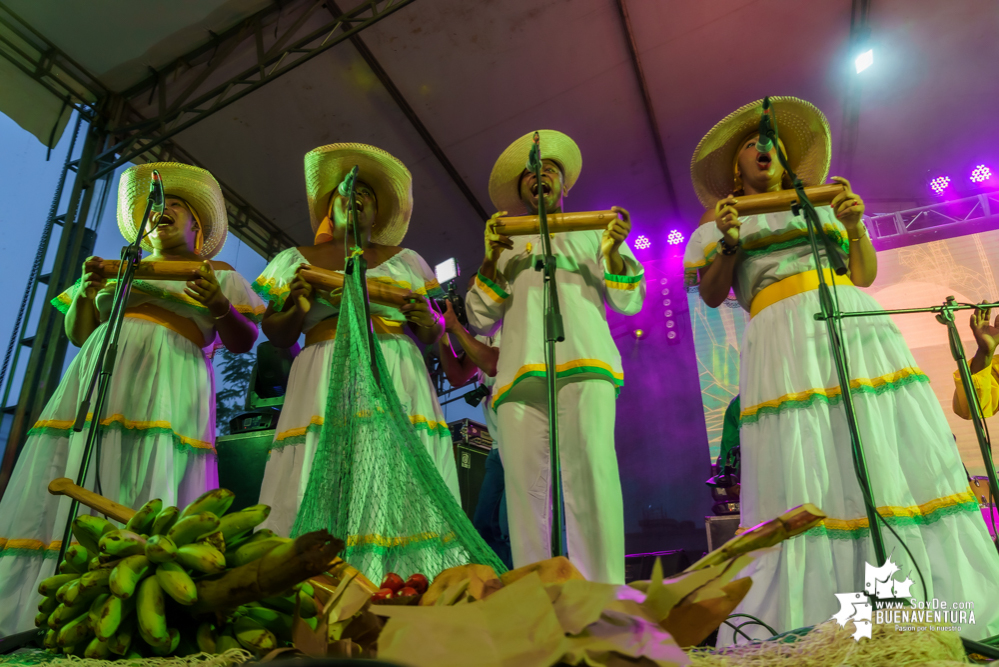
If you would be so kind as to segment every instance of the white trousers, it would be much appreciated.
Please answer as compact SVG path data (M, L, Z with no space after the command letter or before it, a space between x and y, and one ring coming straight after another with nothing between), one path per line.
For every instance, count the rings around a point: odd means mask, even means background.
M589 581L614 584L624 584L624 538L623 501L614 442L616 392L612 382L600 380L583 380L565 384L558 389L560 459L565 512L568 558ZM501 403L497 411L500 430L503 436L502 449L512 554L515 568L551 558L551 526L552 508L549 469L548 408L542 391L540 400Z

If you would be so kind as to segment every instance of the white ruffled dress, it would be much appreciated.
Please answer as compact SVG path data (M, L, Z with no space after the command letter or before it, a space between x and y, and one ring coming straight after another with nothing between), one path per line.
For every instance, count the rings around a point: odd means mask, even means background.
M817 289L780 299L755 315L746 330L741 360L741 526L751 527L808 501L828 515L822 524L759 557L746 569L754 584L736 611L756 616L780 632L824 622L840 610L836 593L864 592L865 562L877 565L864 505L852 462L849 430L824 323L813 318L820 309ZM896 579L912 578L911 598L974 603L975 625L965 624L962 636L979 638L999 633L999 556L990 539L939 402L891 318L885 317L845 318L843 326L853 396L877 510L903 540L925 577L925 591L911 559L889 530L882 528L887 550L900 569ZM734 288L740 304L748 311L759 292L779 281L815 269L803 219L787 212L741 217L742 250L737 264ZM689 283L716 258L721 234L714 224L704 224L691 236L684 261ZM870 311L882 309L874 299L852 285L839 285L835 289L841 311ZM824 232L835 240L845 258L849 246L845 230L828 206L818 208ZM722 631L718 645L733 643L731 631ZM754 637L770 635L757 627Z
M99 465L94 457L85 487L126 506L136 508L154 497L181 508L207 490L218 486L215 440L215 382L208 354L219 344L209 310L185 295L183 282L135 280L128 306L151 304L194 321L208 343L204 349L164 325L128 316L121 326L116 365L103 419ZM47 493L48 482L62 477L77 478L88 431L72 432L79 404L88 387L106 329L103 323L89 336L30 431L0 506L0 636L34 628L39 581L54 574L71 500ZM235 271L215 271L223 293L240 313L257 323L265 308L247 281ZM114 287L98 293L96 305L103 318L111 311ZM52 301L59 311L67 312L79 283Z
M266 526L283 535L289 535L306 489L314 460L324 419L335 343L334 339L306 346L294 361L289 378L287 392L264 475L259 501L272 507ZM450 433L419 347L408 335L378 333L378 338L394 387L403 408L449 489L460 503L456 469ZM440 287L427 263L415 251L404 249L367 273L368 279L425 295L439 295ZM298 266L310 263L295 247L278 253L253 284L254 289L278 311L282 308ZM317 297L305 318L302 331L306 333L322 321L337 315L340 310ZM404 315L396 308L370 303L371 316L397 323L405 323ZM370 372L366 367L358 372Z

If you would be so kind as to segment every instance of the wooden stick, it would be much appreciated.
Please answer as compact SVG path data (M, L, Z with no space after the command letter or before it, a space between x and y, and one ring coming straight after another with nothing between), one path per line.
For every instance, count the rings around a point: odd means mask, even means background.
M76 485L70 478L59 478L52 481L47 488L51 495L64 495L74 499L86 506L100 512L108 517L124 524L136 514L135 510L119 504L107 498Z
M195 614L219 610L232 609L244 604L265 598L284 595L291 587L309 578L323 573L334 563L338 554L344 548L344 542L321 530L302 535L293 542L280 545L256 560L218 575L202 578L197 581L197 603L191 608Z
M170 281L183 281L194 280L201 277L199 270L202 266L202 262L194 261L147 261L139 263L135 273L135 278ZM121 262L120 260L101 260L93 270L107 279L117 278Z
M378 281L368 280L367 282L369 297L372 302L399 308L407 303L408 291L403 289L391 286ZM299 275L314 286L327 291L343 288L344 274L309 265L304 265L299 271Z
M738 203L735 207L740 215L752 215L770 213L790 210L793 204L797 203L797 193L793 190L783 190L775 192L770 192L745 196L737 196ZM828 205L837 196L845 191L845 187L840 184L827 184L805 188L805 193L814 206Z
M613 219L619 219L619 215L612 211L595 211L591 212L551 213L547 215L549 231L551 233L605 229ZM524 216L499 218L495 227L497 233L508 236L540 234L540 221L538 215Z

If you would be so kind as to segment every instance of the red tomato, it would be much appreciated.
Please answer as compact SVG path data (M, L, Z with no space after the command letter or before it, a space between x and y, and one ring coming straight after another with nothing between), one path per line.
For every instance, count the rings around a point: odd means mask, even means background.
M406 597L419 595L418 591L412 587L406 586L399 590L396 597Z
M390 589L395 592L404 587L405 583L399 575L393 572L389 572L385 577L380 587L382 589Z
M382 588L371 596L372 602L382 601L393 597L395 592L390 589L386 588Z
M404 585L416 589L419 593L423 593L427 591L429 584L427 577L422 574L417 573L410 576Z

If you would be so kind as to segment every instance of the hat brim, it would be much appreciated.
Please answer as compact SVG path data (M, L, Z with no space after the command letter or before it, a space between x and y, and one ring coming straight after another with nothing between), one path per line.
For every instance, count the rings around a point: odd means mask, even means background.
M377 213L371 235L371 241L380 245L397 246L405 237L412 213L413 203L411 174L402 162L385 151L369 145L354 143L341 143L316 148L305 155L305 173L308 205L312 230L316 231L328 212L330 195L339 185L355 165L359 167L357 179L373 188L377 201Z
M758 130L763 99L741 107L727 116L710 130L698 144L691 161L691 176L696 195L705 209L712 209L717 202L732 193L734 180L733 165L739 145L743 139ZM772 111L775 117L779 138L786 150L789 165L808 187L824 183L828 175L831 153L831 135L827 119L817 107L803 100L792 97L771 97Z
M119 228L123 236L130 242L134 240L142 224L151 184L153 171L159 171L162 180L165 195L182 198L192 207L202 226L203 241L199 256L206 260L214 257L223 247L227 236L228 220L224 197L217 181L207 170L187 164L168 162L159 162L133 166L123 171L119 184L117 216ZM145 250L153 251L148 236L141 244Z
M507 211L510 215L526 214L528 210L527 206L520 197L519 186L521 177L526 168L529 154L533 144L534 132L530 132L511 143L496 160L489 179L489 196L497 211ZM581 173L581 153L576 143L564 133L552 130L539 130L539 137L541 159L554 159L562 168L566 193L572 188Z

